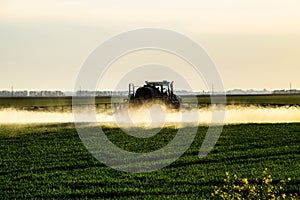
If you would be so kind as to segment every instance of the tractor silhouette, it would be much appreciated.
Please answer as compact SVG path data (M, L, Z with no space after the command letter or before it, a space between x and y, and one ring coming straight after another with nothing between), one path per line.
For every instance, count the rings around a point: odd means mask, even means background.
M173 80L171 83L165 80L160 82L161 81L155 82L145 81L145 85L136 89L136 86L132 83L129 84L129 92L128 96L129 100L129 105L132 106L138 106L143 105L149 103L164 103L167 107L178 109L180 106L182 101L180 97L173 93Z

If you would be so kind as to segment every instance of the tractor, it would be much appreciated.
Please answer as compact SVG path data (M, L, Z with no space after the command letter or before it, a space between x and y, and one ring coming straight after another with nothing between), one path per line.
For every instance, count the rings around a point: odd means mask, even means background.
M145 85L141 87L136 88L131 82L129 85L129 92L128 96L129 100L129 105L132 106L138 106L143 105L149 103L155 103L160 102L164 103L167 107L178 109L180 106L181 102L182 102L180 97L173 93L173 81L171 82L164 80L165 81L161 81L155 82L145 81Z

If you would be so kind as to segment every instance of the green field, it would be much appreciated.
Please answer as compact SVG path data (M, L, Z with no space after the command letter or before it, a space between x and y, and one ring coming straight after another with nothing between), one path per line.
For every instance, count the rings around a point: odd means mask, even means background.
M12 108L24 110L33 110L37 111L39 110L46 111L44 110L57 111L72 111L72 97L0 97L0 109L7 108ZM247 106L251 105L260 106L300 106L300 95L292 94L294 95L281 95L278 94L274 95L227 95L227 105L236 105ZM198 103L200 107L207 106L211 104L211 97L208 95L204 95L202 96L197 96L198 102L192 102L195 100L189 96L182 96L183 104L193 104ZM98 109L106 109L111 107L111 97L95 97L95 103ZM79 104L85 105L91 103L87 97L77 97ZM114 102L124 103L124 99L127 97L117 97L119 98L114 98ZM217 94L214 98L218 99Z
M105 166L92 157L82 144L73 124L54 124L0 125L0 146L1 150L0 173L0 193L1 199L24 199L33 198L37 199L50 198L62 199L69 198L122 198L149 199L158 198L181 199L196 199L211 198L212 186L222 184L226 171L236 174L240 177L247 177L251 183L255 178L260 177L264 168L269 168L276 184L280 179L293 178L284 189L288 192L300 192L300 123L293 124L259 124L229 125L225 126L222 134L212 152L204 159L198 159L198 152L207 129L205 126L200 126L194 142L185 154L175 162L166 168L150 173L136 174L121 172L112 169ZM162 147L172 139L176 132L176 128L165 128L158 134L148 139L137 139L124 134L120 129L105 127L104 131L110 140L124 149L139 152L150 151Z
M227 95L227 104L232 105L247 105L268 106L279 106L294 105L299 106L300 104L300 95L292 94L294 95L292 95L270 94L272 95ZM205 104L210 102L210 96L198 96L198 100L199 104Z
M29 109L33 109L42 108L46 109L48 108L50 109L54 107L60 107L60 109L63 105L65 108L71 108L72 102L72 97L1 97L0 100L0 108L4 108ZM103 104L104 103L109 103L111 102L110 97L99 97L95 99L95 103ZM83 104L89 103L88 98L83 97L79 97L80 101Z

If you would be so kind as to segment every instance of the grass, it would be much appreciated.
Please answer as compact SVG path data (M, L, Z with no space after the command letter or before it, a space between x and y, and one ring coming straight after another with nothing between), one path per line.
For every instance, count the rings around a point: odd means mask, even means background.
M269 95L227 95L227 104L242 105L248 105L269 106L277 106L296 105L300 105L300 95L296 94L289 95L283 94L271 94ZM198 100L200 104L206 104L210 102L210 96L198 96Z
M43 106L70 106L72 103L72 97L1 97L0 100L0 107L9 108L33 107L36 106L40 107ZM110 103L110 97L98 97L95 99L95 103ZM88 98L82 97L78 97L83 104L86 103Z
M207 127L200 126L194 142L184 155L168 167L151 173L135 174L116 171L101 164L85 149L75 129L73 124L52 124L0 125L0 195L2 199L55 198L59 199L66 198L120 198L151 199L155 198L184 199L198 199L211 198L212 186L222 186L225 172L233 173L240 177L247 177L250 182L261 176L261 172L266 168L271 171L274 183L290 177L292 180L285 189L287 193L300 193L300 124L261 124L227 125L212 152L205 159L199 159L197 155L206 132ZM151 151L162 147L173 138L177 130L173 128L165 128L157 136L140 140L123 134L120 129L105 127L104 131L110 140L122 148L133 151Z
M45 109L51 107L58 107L65 106L64 111L70 110L72 102L72 97L0 97L0 108L11 108L22 109L26 108L36 110L40 108ZM227 95L227 104L232 105L247 105L270 106L278 106L295 105L300 106L300 95ZM95 97L95 103L104 108L103 103L111 104L111 97ZM210 96L198 96L198 103L205 106L210 104ZM183 96L183 103L189 103L194 99L187 96ZM82 102L82 104L91 103L84 97L79 97L79 103ZM121 98L122 97L113 99L116 102L124 102L123 99L127 97Z

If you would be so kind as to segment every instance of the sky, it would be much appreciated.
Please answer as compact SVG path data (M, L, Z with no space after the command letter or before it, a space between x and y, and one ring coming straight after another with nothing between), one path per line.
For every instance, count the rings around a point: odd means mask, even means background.
M95 48L113 36L130 30L147 27L163 28L172 30L187 36L202 46L213 61L222 78L225 90L237 88L246 89L289 89L291 82L293 88L300 89L300 81L299 77L300 67L300 1L296 0L230 0L226 1L218 0L188 0L184 1L176 0L154 0L150 1L140 0L129 0L125 1L117 0L28 0L0 0L0 89L10 89L12 85L17 90L74 90L76 78L84 62ZM123 79L122 86L129 81L140 84L147 78L174 80L176 89L187 89L186 85L178 75L182 74L193 90L201 91L210 89L209 85L205 84L201 77L195 77L192 69L173 55L159 52L144 51L134 53L116 61L99 82L99 89L113 90ZM131 69L129 65L141 66L150 62L153 57L153 63L163 63L177 73L169 72L160 73L157 68L148 67L149 73ZM133 72L131 76L123 78L128 71ZM157 69L159 73L152 73Z

